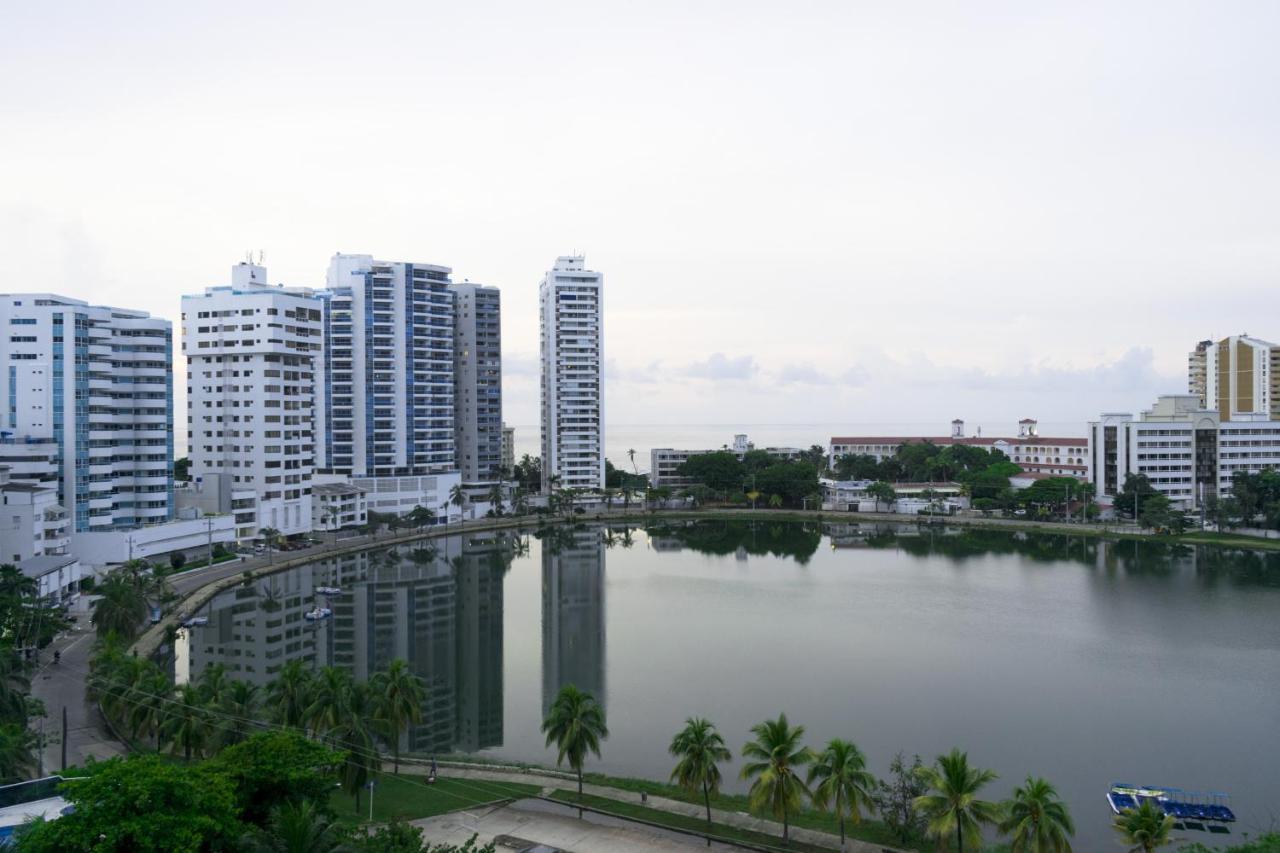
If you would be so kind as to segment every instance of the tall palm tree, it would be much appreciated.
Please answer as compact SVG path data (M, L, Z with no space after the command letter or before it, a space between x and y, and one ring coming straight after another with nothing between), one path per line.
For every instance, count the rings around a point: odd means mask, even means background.
M162 733L167 719L174 692L173 684L167 675L155 667L143 667L138 670L138 680L126 691L126 698L128 722L134 738L152 736L156 751L160 749Z
M1070 853L1071 849L1069 838L1074 835L1074 825L1067 807L1058 796L1055 787L1046 780L1028 776L1024 786L1015 788L1012 796L1004 805L1005 818L999 825L1000 832L1011 836L1011 847L1014 853Z
M342 839L335 823L318 810L310 800L303 799L295 802L286 802L272 809L265 830L256 828L242 838L241 847L251 853L343 853L356 850Z
M231 680L228 676L225 665L220 663L214 663L204 669L197 680L197 685L205 702L211 705L217 705L221 703L224 693L228 688Z
M304 723L314 732L322 736L340 725L344 717L350 715L348 707L353 685L353 679L348 671L332 666L326 666L321 669L311 685L310 702L303 714Z
M271 527L260 528L259 534L264 538L267 552L268 562L271 565L272 559L273 549L280 537L281 533L278 529Z
M313 680L312 673L305 668L302 661L296 659L284 664L276 678L267 685L266 702L272 718L288 727L302 728L306 723L306 713L310 705Z
M500 516L503 514L505 497L501 483L495 483L489 488L488 498L494 509L494 514Z
M427 692L424 680L412 672L405 660L398 658L390 662L386 670L375 673L370 682L376 706L376 717L385 729L393 748L394 760L394 771L397 776L401 737L410 725L422 721L422 707Z
M377 712L376 699L368 684L359 682L349 682L343 704L343 712L324 734L339 749L345 751L345 758L340 772L341 784L346 792L354 795L356 812L360 807L360 792L380 766L372 726Z
M954 748L949 754L938 757L936 765L923 770L922 778L932 792L915 798L915 809L927 818L926 834L944 844L947 836L954 831L959 853L963 853L966 842L975 849L981 844L982 825L999 823L1001 812L998 804L978 799L980 790L998 777L993 771L969 766L966 753Z
M35 753L39 746L36 742L35 734L25 726L17 723L0 724L0 784L8 784L34 777L38 764Z
M766 720L750 729L757 738L744 745L742 755L747 761L741 772L741 779L754 779L749 792L749 805L756 810L767 810L782 821L784 842L789 841L789 816L800 808L809 791L799 776L799 770L813 759L812 751L800 744L805 730L803 726L791 727L784 712L775 720Z
M710 799L711 793L718 793L723 778L717 763L732 759L730 751L725 745L724 739L708 719L693 717L686 719L685 727L675 735L668 751L679 759L671 775L671 779L690 792L701 790L707 814L708 834L712 826ZM707 843L711 847L711 840L708 836Z
M600 741L609 737L604 709L591 693L581 690L569 683L561 688L551 706L541 728L546 737L545 746L556 744L558 750L557 765L563 764L566 758L578 776L578 793L581 800L583 792L583 764L589 751L600 757ZM583 813L580 807L579 816Z
M467 504L468 500L467 494L460 484L455 484L451 489L449 493L448 503L455 506L459 507L461 514L461 509Z
M163 738L171 742L171 752L175 754L181 749L187 761L199 756L203 751L212 733L212 718L202 695L194 685L186 684L179 687L175 698L167 703L162 729Z
M842 851L845 843L845 819L847 815L855 825L860 823L863 810L869 812L873 807L872 792L876 785L876 779L866 768L865 756L854 742L833 738L817 757L808 774L808 782L812 787L812 800L818 809L833 811L838 816Z
M635 457L636 451L633 449L628 449L627 453L629 460L633 466L633 471L638 478L638 469L636 468Z
M1113 826L1120 833L1124 843L1129 846L1129 853L1148 853L1173 842L1171 835L1175 821L1172 815L1166 815L1149 799L1144 799L1137 809L1126 809L1114 818Z

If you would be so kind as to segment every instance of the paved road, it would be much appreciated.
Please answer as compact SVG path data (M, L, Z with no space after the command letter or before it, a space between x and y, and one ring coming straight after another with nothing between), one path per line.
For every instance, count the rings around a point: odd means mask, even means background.
M45 746L42 752L42 770L46 774L62 770L62 713L65 706L67 717L67 765L83 765L89 757L99 760L122 754L124 749L102 726L96 707L89 705L85 699L84 682L94 638L87 614L81 614L71 630L58 638L40 654L40 665L32 679L32 694L44 703L46 714L44 722ZM59 663L52 662L55 649L62 655Z

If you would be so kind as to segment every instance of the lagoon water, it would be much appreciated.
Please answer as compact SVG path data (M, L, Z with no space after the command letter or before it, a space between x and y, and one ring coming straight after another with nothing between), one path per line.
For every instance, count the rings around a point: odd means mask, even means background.
M394 657L405 657L430 686L426 721L409 732L407 748L426 754L479 753L490 758L555 763L539 732L540 718L559 685L571 682L603 698L611 735L589 769L663 779L671 771L667 743L687 715L704 715L719 725L735 755L728 786L741 791L736 758L752 724L785 711L815 748L834 736L856 740L880 776L898 750L930 759L956 745L1001 775L990 794L1001 798L1030 772L1051 779L1071 806L1079 827L1077 850L1114 848L1104 793L1112 781L1231 792L1241 831L1273 827L1280 810L1280 554L934 527L779 523L711 521L628 530L587 525L535 535L487 534L442 540L429 549L377 550L292 570L219 595L204 612L211 621L179 649L178 677L196 677L209 663L225 662L237 676L263 683L289 658L348 667L362 679ZM330 619L308 624L301 618L326 583L342 587Z

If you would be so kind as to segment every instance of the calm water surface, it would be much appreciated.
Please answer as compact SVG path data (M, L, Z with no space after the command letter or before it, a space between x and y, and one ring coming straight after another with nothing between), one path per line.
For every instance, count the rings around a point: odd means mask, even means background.
M226 663L238 676L264 684L288 658L349 667L361 679L395 657L405 657L430 686L426 722L408 733L406 747L423 753L476 752L493 758L555 763L538 730L542 715L559 685L572 682L603 697L611 734L592 770L665 779L671 768L666 746L687 715L699 714L716 721L737 756L752 724L783 710L815 747L836 736L855 739L881 776L898 749L928 759L957 745L1001 775L991 794L1001 798L1030 772L1056 783L1077 817L1079 849L1114 848L1104 793L1112 781L1229 791L1243 829L1270 827L1280 807L1280 555L1002 532L783 523L701 522L646 530L586 526L539 535L486 534L418 550L380 551L316 563L220 595L204 611L211 619L179 653L179 677L195 677L212 662ZM331 618L315 626L300 617L326 583L343 587Z

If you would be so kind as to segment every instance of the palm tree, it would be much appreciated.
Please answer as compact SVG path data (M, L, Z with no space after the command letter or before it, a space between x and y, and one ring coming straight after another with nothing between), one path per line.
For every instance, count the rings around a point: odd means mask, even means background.
M636 452L634 449L628 449L627 453L629 460L633 466L633 471L638 478L638 470L636 466L635 460L635 456Z
M449 493L448 503L455 506L459 507L460 511L468 503L468 497L465 491L460 484L455 484L451 489Z
M225 720L218 738L219 746L227 746L241 742L249 736L249 729L256 723L259 701L259 687L245 681L235 680L230 682L228 689L222 694L220 706L222 711L229 719Z
M1074 835L1074 825L1066 805L1059 799L1055 787L1046 780L1028 776L1024 787L1015 788L1012 796L1004 805L1005 818L999 825L1000 833L1012 834L1011 849L1015 853L1071 853L1069 838Z
M312 673L305 668L301 660L296 659L284 664L275 680L269 683L266 693L266 703L269 707L271 717L286 726L301 728L306 724L306 712L310 705L313 679Z
M424 680L412 672L405 660L398 658L390 662L386 670L375 673L370 683L377 707L376 717L386 728L386 733L393 746L394 762L394 771L397 776L401 736L408 726L422 721L422 707L427 692Z
M503 514L504 503L505 497L501 483L495 483L489 488L488 498L494 509L494 514L500 516Z
M194 685L186 684L178 688L176 697L167 703L162 730L164 737L171 742L171 750L175 755L180 747L187 762L201 753L212 732L212 720L200 691Z
M286 802L272 809L266 829L255 829L243 837L241 846L252 853L342 853L356 849L345 842L336 830L336 824L319 811L310 800L303 799L295 802Z
M278 529L271 527L265 527L260 529L260 534L264 539L266 547L268 559L268 563L272 564L272 557L273 549L279 538L281 533Z
M204 700L209 704L216 705L221 703L224 693L228 688L230 682L225 665L218 663L214 663L205 668L197 680L197 685Z
M159 750L163 728L167 719L174 690L173 685L168 676L157 668L144 666L138 670L138 679L126 692L125 702L128 713L128 721L134 738L152 736L155 748Z
M783 821L783 842L789 841L789 815L800 808L809 791L797 772L814 758L811 750L800 745L805 730L803 726L790 727L785 714L780 714L777 720L766 720L750 729L757 738L743 746L742 756L749 761L742 767L741 778L754 780L749 792L749 805L756 810L767 810Z
M109 573L97 586L95 591L100 597L94 601L91 621L101 637L113 633L126 640L132 640L137 634L138 628L148 615L149 607L145 595L138 585L127 573L117 570Z
M731 759L731 754L722 737L710 721L703 718L690 717L686 721L686 726L674 737L668 751L679 760L671 775L671 779L690 792L701 790L707 814L708 833L712 832L712 822L710 798L711 793L718 793L722 776L717 763ZM711 840L709 836L706 843L711 847Z
M322 668L313 682L310 693L310 702L303 714L303 720L312 731L322 736L327 732L336 728L343 722L343 718L349 716L348 703L353 685L352 677L348 671L332 666L327 666Z
M876 778L865 769L866 763L864 754L853 742L839 739L832 739L817 757L808 774L808 784L813 785L812 794L814 805L819 809L832 811L838 816L842 851L845 844L845 819L847 814L855 825L860 823L863 810L869 811L873 808L872 792L876 785Z
M38 764L34 751L41 747L36 742L35 733L19 723L9 723L0 726L0 784L8 784L34 777Z
M1138 809L1126 809L1114 818L1113 826L1121 834L1124 844L1129 845L1129 853L1148 853L1172 843L1171 833L1175 822L1173 816L1164 814L1151 799L1143 799Z
M783 499L781 495L775 493L769 497L768 504L771 508L777 509L782 507L783 503Z
M567 756L570 766L577 772L579 800L583 794L583 765L588 752L600 757L600 741L609 737L603 708L591 693L577 689L573 684L567 684L560 689L542 725L542 730L546 735L546 746L556 743L558 750L557 765L563 764ZM579 818L583 814L580 807Z
M954 748L949 754L938 757L936 766L923 769L922 779L933 792L916 798L915 809L927 818L926 834L943 843L946 836L955 831L959 853L963 853L966 841L975 849L981 844L981 825L998 823L1001 816L1000 806L995 803L977 799L979 791L997 777L993 771L969 766L966 753Z
M325 732L325 737L346 753L341 772L341 784L346 792L354 795L356 812L360 810L360 790L364 788L372 774L378 771L380 763L372 729L369 725L376 717L376 698L367 683L349 682L343 702L342 712L332 727Z

